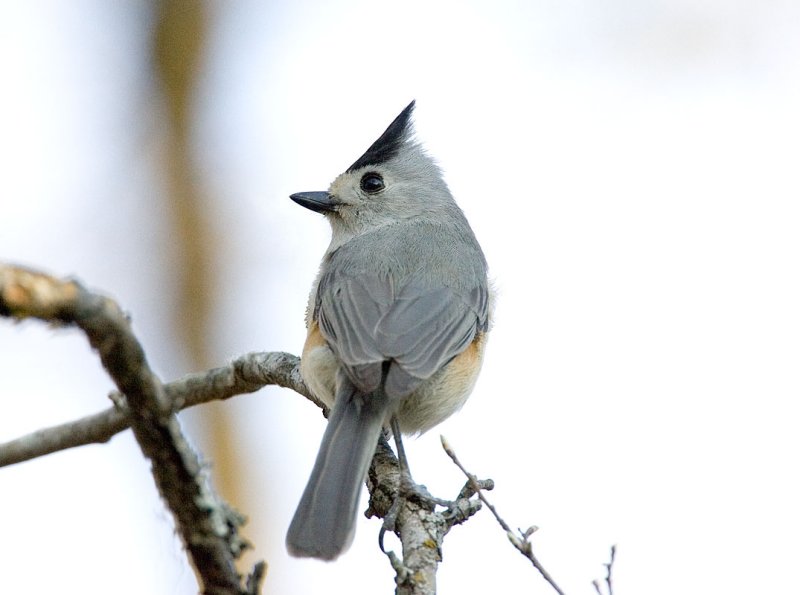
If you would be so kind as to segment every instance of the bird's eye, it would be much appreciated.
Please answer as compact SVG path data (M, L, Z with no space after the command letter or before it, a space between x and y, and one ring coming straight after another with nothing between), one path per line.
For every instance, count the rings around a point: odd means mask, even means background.
M361 179L360 184L361 190L369 194L373 194L382 190L385 186L383 179L380 175L374 172L367 172Z

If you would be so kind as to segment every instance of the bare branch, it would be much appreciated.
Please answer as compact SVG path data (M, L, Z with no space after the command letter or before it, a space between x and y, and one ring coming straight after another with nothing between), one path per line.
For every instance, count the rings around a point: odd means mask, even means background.
M534 525L525 531L513 532L494 507L483 494L483 487L477 477L467 471L460 461L444 436L441 436L442 447L454 463L464 473L473 489L477 494L479 498L489 509L499 524L505 530L509 540L532 564L559 595L565 595L550 575L537 559L532 550L532 545L529 538L538 529Z
M476 499L469 499L476 493L465 486L454 501L445 510L437 511L433 500L411 496L403 499L394 523L394 533L399 537L402 548L402 560L395 552L384 549L381 535L380 545L395 572L396 595L430 595L436 593L436 574L445 537L453 526L464 522L480 510L482 504ZM367 483L370 494L370 501L366 516L384 518L388 515L399 493L400 479L399 463L384 435L379 443L368 474Z
M405 499L397 514L394 529L401 541L403 556L402 560L392 551L383 550L383 543L381 538L381 549L386 553L396 574L396 595L431 595L436 593L436 573L441 557L441 544L448 528L444 516L434 512L433 508L412 499ZM400 479L400 467L397 459L384 436L379 443L368 474L368 485L371 497L367 516L386 517L399 493Z
M604 564L606 568L606 575L605 582L607 593L607 595L613 595L612 572L616 554L616 545L611 545L610 558L609 562ZM595 579L592 583L598 595L603 595L600 586L600 582Z
M264 574L258 567L251 576L251 589L243 588L234 561L247 545L238 535L238 528L243 522L242 518L218 499L211 489L200 463L183 435L160 382L150 369L141 346L131 331L128 319L114 301L86 290L77 281L62 281L41 273L0 264L0 314L20 319L29 317L64 324L73 324L82 329L120 391L126 396L128 420L143 453L151 462L153 475L160 493L174 515L177 529L189 554L204 593L209 595L226 594L244 595L256 591L259 576Z
M276 385L289 388L305 396L320 407L325 406L311 395L300 376L298 357L282 352L250 353L235 359L228 365L200 373L191 374L163 386L168 400L175 411L216 400L223 400L239 394L254 392L268 385ZM104 443L116 434L130 427L127 414L128 408L125 398L118 392L111 396L116 405L101 412L70 422L42 429L0 445L0 467L11 465L62 450L94 443Z
M111 408L101 412L90 415L77 420L41 429L7 442L0 445L0 467L7 466L26 461L62 450L93 443L106 443L112 436L130 427L125 413Z

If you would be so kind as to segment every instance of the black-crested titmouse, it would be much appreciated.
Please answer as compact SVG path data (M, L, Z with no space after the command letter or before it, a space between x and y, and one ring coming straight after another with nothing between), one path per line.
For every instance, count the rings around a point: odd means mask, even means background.
M479 373L490 320L490 295L485 258L461 209L457 206L435 163L412 138L412 101L368 150L330 185L328 192L302 192L290 197L300 205L324 214L332 226L332 239L310 294L306 318L307 334L300 371L311 391L332 408L313 470L288 531L286 542L291 555L333 560L348 548L353 538L360 492L381 431L394 417L403 433L420 433L432 428L460 408L469 394Z

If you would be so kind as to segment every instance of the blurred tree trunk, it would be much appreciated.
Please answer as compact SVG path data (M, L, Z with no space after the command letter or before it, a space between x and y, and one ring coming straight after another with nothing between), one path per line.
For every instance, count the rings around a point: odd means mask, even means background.
M165 125L163 129L165 152L165 174L171 217L170 221L177 300L173 318L179 345L184 349L189 364L193 370L207 369L218 363L208 341L213 336L212 323L219 285L215 272L225 264L219 262L223 237L216 229L202 190L198 185L200 178L193 156L192 141L195 96L204 63L208 25L208 11L205 3L192 0L164 0L153 4L156 10L153 38L153 66L163 97ZM232 425L230 409L219 403L212 403L202 408L203 424L207 437L204 447L207 457L213 461L214 482L222 496L236 507L242 503L239 485L241 462L231 445Z

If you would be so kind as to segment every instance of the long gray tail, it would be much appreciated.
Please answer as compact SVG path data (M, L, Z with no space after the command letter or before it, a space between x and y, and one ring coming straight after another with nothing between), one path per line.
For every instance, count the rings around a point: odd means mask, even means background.
M366 395L359 393L349 381L344 381L337 394L311 475L287 533L286 543L289 553L294 556L334 560L349 547L353 539L360 493L369 465L374 454L388 407L388 402L382 390Z

